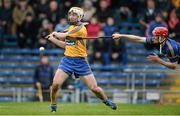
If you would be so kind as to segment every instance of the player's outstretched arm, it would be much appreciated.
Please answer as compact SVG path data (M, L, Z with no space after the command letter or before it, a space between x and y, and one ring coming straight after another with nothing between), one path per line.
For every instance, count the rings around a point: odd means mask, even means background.
M172 62L165 61L162 59L158 57L160 56L154 55L150 55L146 58L150 59L150 60L165 66L171 69L177 69L178 67L178 66L177 62L172 63Z
M132 41L136 42L145 43L146 42L146 38L144 37L137 36L135 35L121 34L114 34L112 35L113 39L115 39L124 38L129 40Z
M65 48L65 44L66 46L65 41L60 40L56 38L51 34L50 36L49 34L48 40L55 44L56 45L62 48Z

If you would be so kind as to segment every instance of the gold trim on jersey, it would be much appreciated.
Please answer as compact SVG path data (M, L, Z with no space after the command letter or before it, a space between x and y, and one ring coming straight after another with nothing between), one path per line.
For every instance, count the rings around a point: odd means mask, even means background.
M167 44L170 51L171 55L172 58L176 58L178 56L175 56L175 53L173 48L169 41L166 41L166 45Z

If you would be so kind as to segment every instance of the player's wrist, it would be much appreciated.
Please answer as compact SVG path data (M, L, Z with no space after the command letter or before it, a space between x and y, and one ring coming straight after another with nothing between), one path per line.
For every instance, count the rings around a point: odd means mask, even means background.
M68 33L58 33L57 37L59 38L63 38L63 39L67 37L68 35Z
M160 64L165 64L165 61L159 58L157 60L156 58L156 62Z

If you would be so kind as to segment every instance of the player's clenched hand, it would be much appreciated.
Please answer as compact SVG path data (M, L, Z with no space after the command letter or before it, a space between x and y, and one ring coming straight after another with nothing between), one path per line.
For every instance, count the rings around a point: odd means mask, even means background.
M149 55L147 58L152 61L157 62L160 60L161 60L161 57L160 59L158 55Z
M122 36L120 34L112 34L113 39L118 39Z
M53 32L51 33L45 37L46 39L51 40L56 36L52 36L54 35L58 32Z
M66 40L65 39L68 35L68 33L54 32L52 32L52 33L48 35L48 39L51 40L53 38L62 40Z
M58 36L58 32L52 32L50 35Z
M59 35L59 33L57 32L51 32L53 33L49 34L49 38L50 36L55 38L57 39L60 38Z
M50 40L52 40L54 38L52 34L49 34L47 39Z

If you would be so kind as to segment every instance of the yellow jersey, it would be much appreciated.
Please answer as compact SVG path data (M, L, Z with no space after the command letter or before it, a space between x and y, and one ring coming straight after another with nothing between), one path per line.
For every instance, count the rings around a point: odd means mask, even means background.
M64 55L66 56L73 57L87 57L86 39L85 41L85 39L79 40L77 40L74 38L73 39L69 37L67 37L65 41L66 43ZM68 29L69 36L73 37L87 37L87 31L85 26L83 25L79 26L73 25L71 25Z

